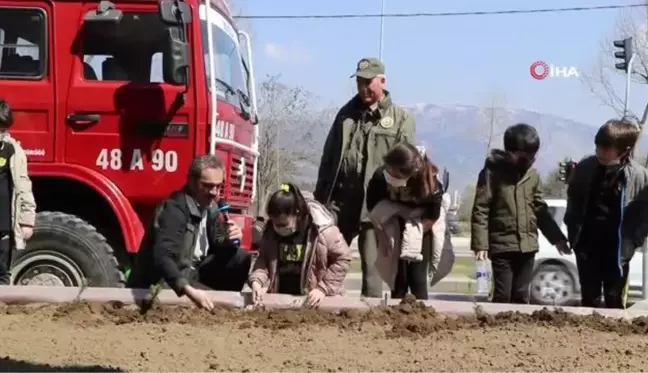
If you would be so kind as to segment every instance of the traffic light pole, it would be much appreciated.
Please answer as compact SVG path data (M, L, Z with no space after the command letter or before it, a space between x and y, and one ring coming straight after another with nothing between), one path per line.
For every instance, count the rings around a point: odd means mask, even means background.
M636 55L634 54L633 54L630 59L628 63L626 77L626 81L624 107L624 116L625 118L628 114L629 110L629 103L631 84L632 73L633 69L632 67L635 60Z

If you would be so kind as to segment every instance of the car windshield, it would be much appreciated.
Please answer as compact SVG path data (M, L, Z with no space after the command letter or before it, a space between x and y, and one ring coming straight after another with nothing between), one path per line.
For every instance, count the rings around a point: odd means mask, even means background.
M213 47L215 63L216 85L217 96L222 99L238 107L242 104L241 95L243 95L244 102L248 97L247 81L243 66L241 53L237 33L230 23L216 10L211 8L209 16L210 18L213 41ZM205 6L201 5L200 12L203 47L205 62L205 75L206 76L208 88L210 84L210 72L208 40L208 26L205 15Z

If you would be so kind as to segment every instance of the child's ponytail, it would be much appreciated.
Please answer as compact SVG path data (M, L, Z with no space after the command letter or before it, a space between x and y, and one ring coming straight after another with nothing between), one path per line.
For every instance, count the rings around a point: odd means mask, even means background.
M428 159L427 155L421 155L419 159L420 165L417 169L417 171L408 182L408 188L409 186L414 197L423 199L427 198L434 194L437 189L438 183L437 179L438 171L438 167Z
M291 183L283 183L280 187L280 189L276 191L270 196L266 209L266 214L271 217L274 216L285 215L298 216L300 219L308 214L307 204L299 188L295 185Z

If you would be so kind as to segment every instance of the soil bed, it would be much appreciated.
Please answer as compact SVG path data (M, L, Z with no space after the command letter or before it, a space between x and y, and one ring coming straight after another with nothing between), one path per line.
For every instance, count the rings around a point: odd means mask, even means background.
M608 319L598 315L580 316L547 309L528 315L513 312L487 315L478 310L472 317L447 317L408 299L396 307L374 309L366 313L351 310L336 314L312 310L248 311L237 309L219 309L210 313L187 307L157 307L142 316L136 308L115 303L107 304L72 303L61 305L1 305L0 327L3 332L0 354L0 371L318 371L645 371L648 366L648 341L648 318L640 318L629 321Z

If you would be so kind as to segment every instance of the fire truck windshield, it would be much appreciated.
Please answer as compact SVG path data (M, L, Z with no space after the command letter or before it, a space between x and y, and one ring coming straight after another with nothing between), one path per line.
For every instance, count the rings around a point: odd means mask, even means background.
M214 54L216 86L216 92L219 98L239 108L249 109L249 96L246 77L237 33L232 25L214 8L210 8L210 18L213 42L209 49L208 28L205 6L201 5L199 10L202 33L202 39L206 70L205 76L210 87L210 61L209 56L210 48Z

